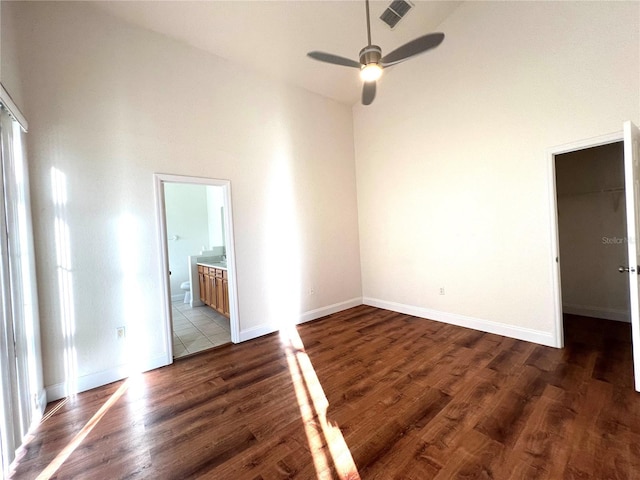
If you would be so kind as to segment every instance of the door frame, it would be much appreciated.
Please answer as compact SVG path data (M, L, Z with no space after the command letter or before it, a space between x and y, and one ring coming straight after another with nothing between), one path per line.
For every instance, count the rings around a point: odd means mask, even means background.
M164 183L174 183L222 187L223 193L225 247L227 260L231 340L234 344L240 342L239 327L237 282L231 192L231 184L230 180L167 174L155 173L154 178L156 202L157 232L161 255L161 268L160 273L162 286L165 327L166 348L168 353L167 364L173 363L172 320L171 297L169 271L168 241L166 230L166 213L164 189Z
M547 149L548 167L548 175L550 198L551 237L552 253L550 258L551 264L554 311L554 320L553 343L556 348L564 348L564 339L563 316L561 285L561 271L559 241L559 230L557 212L557 191L555 169L556 164L555 157L558 155L624 141L623 130L616 132L552 147Z

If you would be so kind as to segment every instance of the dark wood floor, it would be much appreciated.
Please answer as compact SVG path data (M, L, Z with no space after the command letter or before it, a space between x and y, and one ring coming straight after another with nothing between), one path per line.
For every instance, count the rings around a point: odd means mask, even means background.
M50 478L259 479L297 478L428 479L640 479L640 394L633 392L629 325L572 316L565 319L567 347L559 350L364 306L359 307L298 327L303 345L289 345L276 334L238 345L231 345L192 357L125 382L114 383L49 406L50 414L24 449L12 479L35 478L49 466ZM72 441L87 423L94 428L74 447ZM104 414L96 423L96 412Z

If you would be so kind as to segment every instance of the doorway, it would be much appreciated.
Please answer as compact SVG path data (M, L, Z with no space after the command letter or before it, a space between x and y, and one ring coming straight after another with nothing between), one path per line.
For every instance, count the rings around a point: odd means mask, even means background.
M628 262L628 245L624 150L624 142L618 141L557 154L554 159L555 197L559 251L559 269L561 300L560 322L562 322L563 343L594 353L595 362L591 376L609 383L627 386L631 379L628 375L628 369L632 364L631 317L629 283L624 267Z
M570 315L619 321L630 323L628 278L618 272L618 267L627 263L627 244L624 169L624 146L622 141L555 155L556 203L557 211L561 277L562 309L564 315Z
M162 273L166 326L172 360L231 342L237 343L239 336L235 264L230 189L230 182L226 180L155 174L156 196L162 259ZM228 295L227 300L228 309L220 312L202 303L197 265L202 263L213 264L224 270Z

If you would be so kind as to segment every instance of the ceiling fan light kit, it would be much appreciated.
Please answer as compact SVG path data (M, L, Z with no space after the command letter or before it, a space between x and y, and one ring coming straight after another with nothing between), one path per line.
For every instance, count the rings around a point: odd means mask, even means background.
M369 82L378 80L381 77L383 68L379 63L382 55L380 47L376 45L370 45L361 49L359 57L361 66L360 78L365 82Z
M376 64L369 64L361 68L360 77L365 82L370 82L377 81L381 77L383 69L380 65Z
M375 97L376 87L376 82L382 74L383 69L402 62L412 57L438 46L444 39L444 33L432 33L417 38L405 44L383 57L381 48L371 43L371 37L369 7L369 0L365 0L368 44L360 51L359 62L336 55L318 51L313 51L306 54L312 59L336 65L359 68L361 77L363 81L362 104L367 105L372 103Z

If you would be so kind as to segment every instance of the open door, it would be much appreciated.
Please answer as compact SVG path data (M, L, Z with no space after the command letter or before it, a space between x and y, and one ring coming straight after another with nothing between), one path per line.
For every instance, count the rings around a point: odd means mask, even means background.
M628 120L624 125L624 153L625 175L625 185L627 224L628 252L629 262L628 267L620 267L622 271L627 271L629 276L631 321L632 329L632 336L635 389L640 392L640 294L638 276L640 272L640 219L639 215L640 205L640 167L639 163L640 147L640 132L637 126Z

